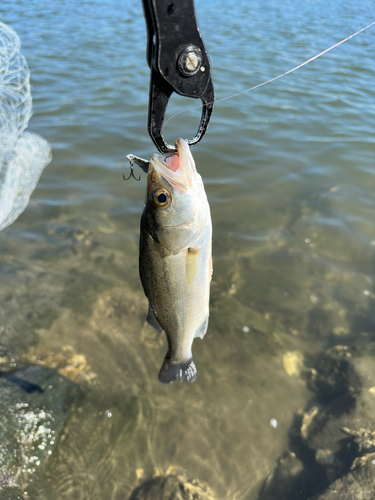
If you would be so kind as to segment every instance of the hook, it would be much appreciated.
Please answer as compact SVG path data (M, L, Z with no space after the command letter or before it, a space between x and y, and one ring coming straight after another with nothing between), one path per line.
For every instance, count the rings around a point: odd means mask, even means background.
M130 179L132 176L136 181L140 181L141 177L140 175L138 179L135 177L133 168L134 164L132 160L130 160L130 173L129 177L126 178L124 174L123 175L123 179L126 181Z

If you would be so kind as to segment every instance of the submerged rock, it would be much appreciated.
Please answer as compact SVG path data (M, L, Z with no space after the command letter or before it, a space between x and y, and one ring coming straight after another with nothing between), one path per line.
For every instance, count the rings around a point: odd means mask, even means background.
M349 472L344 475L329 486L324 492L313 497L309 500L373 500L375 497L375 452L366 456L355 459L351 467Z
M51 351L43 346L33 346L24 356L29 362L36 363L56 370L57 372L73 382L79 384L85 384L89 385L96 377L96 374L92 372L91 368L88 364L86 358L83 354L77 354L72 346L68 345L63 346L58 352Z
M370 345L366 351L344 346L335 346L326 351L318 360L314 368L304 370L308 386L316 394L309 409L298 414L290 430L290 449L278 461L274 469L266 481L259 496L259 500L295 500L330 500L334 498L342 500L371 500L375 498L375 358L372 353L374 347Z
M283 357L283 365L286 372L289 376L299 376L303 370L304 366L304 358L302 353L297 351L290 352L286 352Z
M298 499L299 488L295 485L298 481L303 470L303 465L293 452L287 450L277 461L277 463L272 473L267 478L263 486L260 496L261 500L272 500L281 498L291 500Z
M16 357L14 353L8 348L5 346L0 345L0 376L5 374L7 372L11 371L17 365L16 361ZM1 326L0 328L0 334L1 332Z
M171 469L173 470L167 470L165 475L157 476L145 481L142 485L133 490L129 500L215 500L214 494L206 484L197 480L191 480L181 471Z
M326 351L318 360L315 368L310 370L310 375L306 376L308 385L311 390L316 393L320 401L327 403L332 401L336 398L346 393L354 393L360 389L361 385L360 377L355 368L353 361L353 357L356 353L346 346L334 346Z
M0 484L1 498L12 500L22 498L41 500L45 498L43 479L48 456L53 453L63 425L68 414L67 410L68 396L76 385L59 375L56 371L40 366L26 366L6 374L0 378Z

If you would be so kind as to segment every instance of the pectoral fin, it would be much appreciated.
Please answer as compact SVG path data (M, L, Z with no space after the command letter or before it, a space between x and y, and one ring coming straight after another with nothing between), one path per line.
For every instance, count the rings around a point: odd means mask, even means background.
M148 313L146 321L160 333L164 330L163 329L160 325L157 320L154 312L150 306L148 312Z
M189 248L187 252L186 267L186 276L187 284L189 285L193 283L198 273L199 269L199 256L201 249L202 248Z

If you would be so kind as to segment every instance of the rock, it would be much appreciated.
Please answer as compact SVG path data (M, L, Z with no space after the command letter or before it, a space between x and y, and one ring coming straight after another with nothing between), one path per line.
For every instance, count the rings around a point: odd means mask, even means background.
M43 478L48 456L53 453L61 430L67 415L68 395L72 395L71 390L76 386L55 371L41 366L26 366L0 377L0 490L7 500L22 498L41 500L45 498Z
M300 435L303 440L306 441L315 429L319 424L317 421L317 417L319 416L319 409L317 406L313 406L308 412L302 414L302 422L300 430Z
M299 488L295 486L303 469L303 465L293 452L287 451L279 458L275 467L271 474L267 478L262 489L260 496L261 500L273 500L281 498L291 500L298 499L298 492Z
M178 469L170 468L164 475L156 476L146 481L132 492L129 500L215 500L214 494L206 484L200 481L188 479L184 473Z
M96 378L96 374L92 372L91 368L88 364L85 356L81 354L77 354L72 346L68 345L63 346L58 352L51 351L43 346L38 345L32 347L23 357L26 361L33 363L37 363L43 366L54 369L61 375L77 384L84 385L82 384L89 385Z
M345 364L345 370L341 365L342 372L328 373L327 378L330 383L335 379L339 382L338 386L342 389L344 379L347 383L347 391L341 394L341 390L336 393L340 394L328 404L315 406L308 412L303 415L301 430L301 438L304 444L315 453L315 460L326 469L328 477L331 482L348 471L356 457L375 451L375 438L373 432L375 428L375 396L363 386L369 380L361 373L359 357L355 362L349 358ZM322 379L323 394L327 396L326 387L335 387ZM375 360L372 360L374 372L375 370Z
M318 449L315 454L315 458L317 462L318 463L324 467L333 467L339 464L340 463L336 460L335 455L330 449Z
M6 346L4 345L0 345L0 376L5 374L7 372L14 370L18 363L17 364L18 359L14 352ZM0 336L3 328L0 324Z
M342 346L336 346L327 350L318 360L314 368L302 370L308 385L315 394L310 406L307 410L296 415L295 421L290 430L290 448L278 461L274 470L264 484L258 500L330 500L334 498L341 500L374 500L375 493L375 359L370 348L364 350Z
M322 493L310 498L310 500L373 500L375 497L375 452L364 457L360 457L355 459L351 467L349 472L338 479L333 483Z
M308 387L317 394L318 398L323 402L327 403L348 392L352 393L360 387L360 379L356 371L352 362L353 358L353 354L347 346L334 346L326 351L319 359L315 368L310 370L310 375L306 375Z
M283 365L285 370L289 376L299 376L304 367L304 358L302 353L298 351L293 351L291 352L286 352L283 357Z
M324 468L330 482L336 481L341 476L348 474L356 458L375 451L375 435L373 431L375 427L375 395L365 387L373 384L375 369L375 359L358 350L352 349L342 346L335 346L327 351L320 359L316 367L317 375L312 385L320 401L331 401L325 404L320 403L312 407L309 412L303 414L301 429L301 438L303 442L315 455L315 461Z

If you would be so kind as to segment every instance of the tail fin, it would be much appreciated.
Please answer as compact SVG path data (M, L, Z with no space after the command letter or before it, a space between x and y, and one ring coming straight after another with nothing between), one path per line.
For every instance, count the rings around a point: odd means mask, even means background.
M196 379L197 371L192 357L189 361L182 363L174 363L167 359L165 359L159 373L159 381L163 384L172 383L175 379L180 379L181 382L185 381L192 382Z

